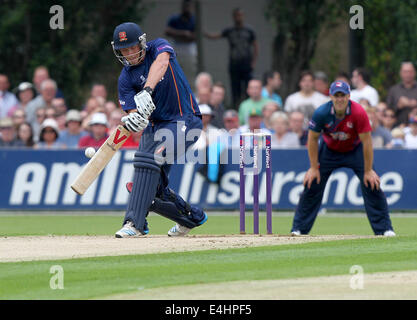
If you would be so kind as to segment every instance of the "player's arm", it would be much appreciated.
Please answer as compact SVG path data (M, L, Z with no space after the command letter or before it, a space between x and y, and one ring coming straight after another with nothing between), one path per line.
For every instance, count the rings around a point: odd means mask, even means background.
M363 146L364 164L364 183L366 187L370 187L373 191L374 188L379 189L380 181L378 176L373 169L373 150L371 132L367 132L363 133L360 133L359 136Z
M309 159L310 163L310 167L306 174L304 178L304 185L310 188L313 181L316 180L317 184L321 183L320 182L320 177L318 157L318 148L320 133L309 129L307 146Z
M169 65L170 53L166 52L161 52L156 58L152 64L150 68L147 80L144 86L144 88L149 87L153 90L155 87L165 74Z
M203 34L206 38L213 39L218 39L222 38L222 33L214 33L204 32Z
M165 30L165 35L169 36L175 39L183 41L190 42L195 40L195 32L194 32L187 30L181 30L173 28L169 26L167 26Z

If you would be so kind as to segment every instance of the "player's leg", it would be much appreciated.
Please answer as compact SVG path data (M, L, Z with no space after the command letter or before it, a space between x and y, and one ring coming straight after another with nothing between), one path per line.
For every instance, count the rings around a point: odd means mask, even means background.
M363 181L364 172L363 159L363 150L362 146L358 146L346 159L346 160L355 173L360 181L362 194L364 199L365 210L373 231L377 235L384 235L387 231L391 231L385 235L394 235L391 221L386 197L384 193L381 189L376 189L372 190L370 187L366 187Z
M323 196L327 181L333 170L339 166L337 160L332 157L333 152L327 148L324 142L321 142L319 148L320 178L320 182L318 185L316 181L312 182L310 189L306 186L305 186L298 203L293 220L291 232L296 235L301 234L308 234L312 228L320 208Z

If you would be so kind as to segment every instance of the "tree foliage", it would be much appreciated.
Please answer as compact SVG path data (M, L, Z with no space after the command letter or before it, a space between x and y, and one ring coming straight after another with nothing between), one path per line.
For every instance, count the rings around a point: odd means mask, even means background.
M2 0L1 4L0 17L0 72L7 74L14 86L23 81L31 81L33 72L37 66L44 65L48 67L51 75L58 83L68 101L70 106L79 106L83 101L83 88L92 82L101 80L97 75L110 64L114 64L115 60L108 61L112 51L110 44L115 26L125 21L140 22L146 12L141 0L99 0L101 1L63 0L59 2L64 10L64 29L51 30L49 23L53 14L49 13L49 8L57 3L51 0L33 1L14 1Z

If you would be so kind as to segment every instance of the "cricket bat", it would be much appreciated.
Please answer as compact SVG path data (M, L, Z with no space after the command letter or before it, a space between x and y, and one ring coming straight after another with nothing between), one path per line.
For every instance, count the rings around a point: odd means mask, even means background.
M127 130L123 125L119 125L111 134L85 166L81 171L71 186L74 191L80 195L83 195L91 184L96 180L99 175L115 154L130 136L131 132Z

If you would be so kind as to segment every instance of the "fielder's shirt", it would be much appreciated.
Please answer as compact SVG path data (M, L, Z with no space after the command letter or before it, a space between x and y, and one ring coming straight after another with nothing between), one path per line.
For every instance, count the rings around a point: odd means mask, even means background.
M359 104L350 100L349 100L344 119L338 119L337 120L332 100L320 106L314 113L312 119L309 124L309 129L316 132L321 132L324 141L331 150L339 152L347 152L353 150L360 142L359 134L369 132L373 131L372 130L367 114L363 107Z
M174 50L167 40L159 38L154 40L147 42L147 46L145 58L139 65L131 66L125 66L120 75L118 82L119 102L124 111L126 111L137 108L133 97L144 88L148 75L150 67L158 55L164 52L170 53L169 65L165 74L154 89L152 98L156 108L151 115L149 119L153 121L173 121L181 119L182 115L193 113L196 115L201 115L196 100L181 68L177 61Z

